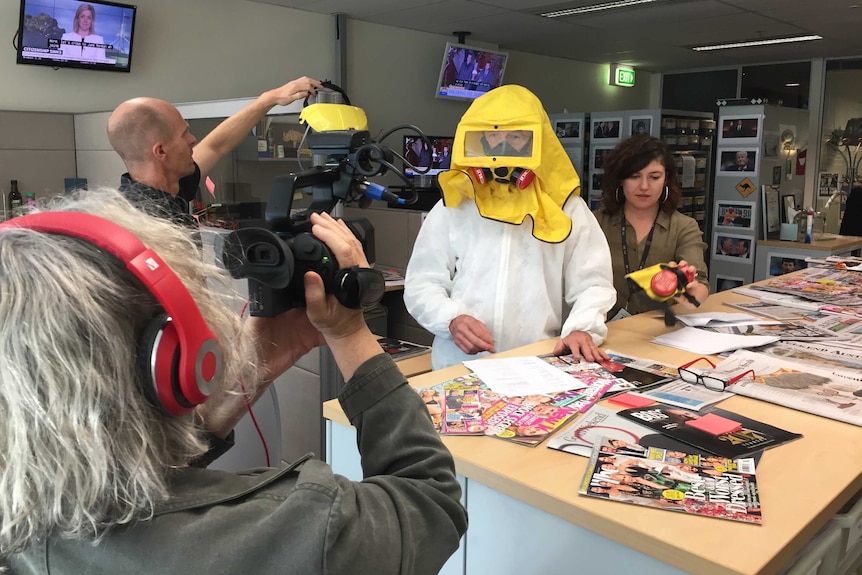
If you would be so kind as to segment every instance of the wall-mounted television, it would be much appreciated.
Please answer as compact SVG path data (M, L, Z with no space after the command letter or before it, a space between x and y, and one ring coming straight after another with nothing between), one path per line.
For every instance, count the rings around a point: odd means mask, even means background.
M130 72L136 10L136 6L100 0L79 1L75 0L21 0L18 34L17 63L51 66L56 68L65 67L124 72Z
M430 176L435 176L442 171L450 169L451 165L451 155L454 137L427 136L431 146L427 150L423 141L418 135L404 135L403 140L402 156L406 161L403 173L409 177L421 175ZM430 168L427 173L418 173L414 168Z
M447 43L436 91L436 97L441 98L472 100L501 85L508 57L507 53L452 43Z

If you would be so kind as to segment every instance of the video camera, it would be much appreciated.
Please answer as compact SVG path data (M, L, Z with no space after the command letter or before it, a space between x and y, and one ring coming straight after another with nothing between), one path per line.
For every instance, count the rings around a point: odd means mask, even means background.
M394 152L371 139L364 110L351 105L343 89L325 80L323 86L342 94L345 104L317 103L303 108L299 121L308 123L307 142L314 158L325 157L324 163L306 170L275 178L265 211L266 228L246 228L231 232L225 240L222 258L223 265L235 279L248 278L250 315L272 318L290 309L305 306L303 275L309 270L322 276L327 293L333 294L343 306L356 309L372 307L381 301L386 284L380 271L364 268L339 269L337 260L324 243L311 234L310 214L332 211L339 202L368 207L374 199L410 205L418 197L410 179L393 165ZM343 219L362 244L369 261L373 262L373 228L366 218ZM391 171L408 183L414 197L403 198L367 179ZM293 199L298 191L311 196L311 205L305 210L292 212ZM399 126L381 137L380 141L398 129L411 127L427 140L415 126Z

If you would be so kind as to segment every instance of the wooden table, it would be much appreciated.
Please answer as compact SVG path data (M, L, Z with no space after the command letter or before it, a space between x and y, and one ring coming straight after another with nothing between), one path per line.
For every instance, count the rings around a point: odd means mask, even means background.
M579 496L577 490L588 460L541 446L530 448L487 437L443 437L455 458L470 517L470 527L459 551L441 572L448 574L623 573L666 575L684 573L766 575L777 572L862 486L862 428L748 398L735 396L721 403L722 408L804 435L802 439L765 451L757 470L764 521L760 526L682 514ZM651 338L667 330L659 314L654 312L611 323L605 348L678 365L698 355L650 343ZM336 401L324 404L324 416L328 418L329 460L337 472L361 478L354 434ZM413 377L409 383L417 388L435 384L469 372L461 365ZM726 301L747 301L752 299L729 291L711 296L701 311L739 311L720 304ZM553 339L502 353L499 357L543 354L552 351Z

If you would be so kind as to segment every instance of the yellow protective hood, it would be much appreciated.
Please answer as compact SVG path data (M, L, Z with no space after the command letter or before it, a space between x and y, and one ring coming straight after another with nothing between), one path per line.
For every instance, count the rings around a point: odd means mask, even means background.
M533 236L542 241L558 244L571 234L572 222L561 208L571 195L580 193L580 180L569 158L552 128L550 121L538 98L523 86L505 85L490 91L473 102L459 123L453 145L451 169L437 175L446 207L456 207L466 198L473 198L482 217L519 225L529 216L533 219ZM477 146L475 137L495 131L532 131L532 140L528 155L494 155L487 146ZM524 190L509 182L498 182L492 176L486 184L478 183L469 173L474 168L519 168L532 170L536 177Z

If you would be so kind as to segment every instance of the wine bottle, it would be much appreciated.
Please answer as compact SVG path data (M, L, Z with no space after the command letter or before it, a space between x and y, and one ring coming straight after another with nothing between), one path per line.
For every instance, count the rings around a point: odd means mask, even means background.
M20 215L23 203L23 198L18 188L18 184L17 180L11 180L11 187L8 196L8 203L9 217Z

